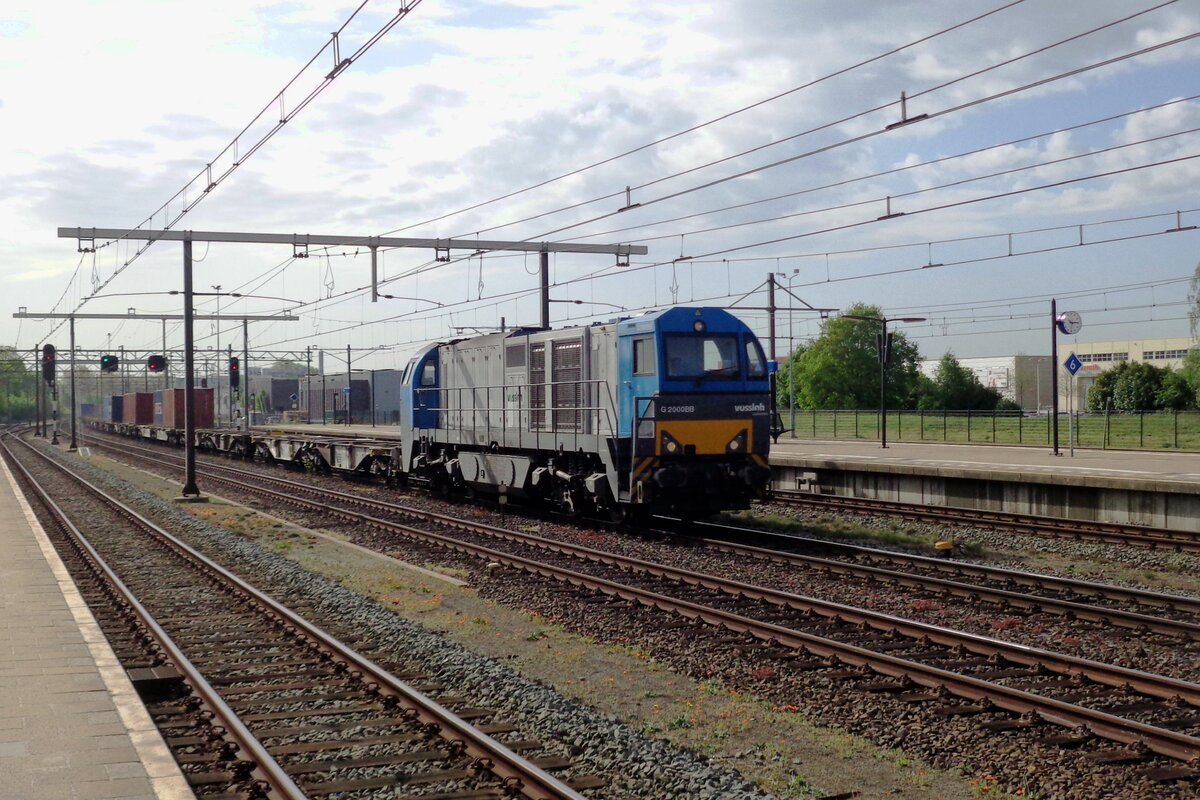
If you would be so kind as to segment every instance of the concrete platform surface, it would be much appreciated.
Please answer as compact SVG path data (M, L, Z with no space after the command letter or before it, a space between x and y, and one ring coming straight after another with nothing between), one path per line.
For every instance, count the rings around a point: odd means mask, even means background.
M6 464L0 460L0 736L0 797L10 800L137 798L141 800L182 800L195 797L90 612L18 487Z
M937 477L986 478L993 480L1118 488L1134 488L1161 492L1188 493L1200 491L1200 454L1175 452L1077 449L1073 458L1066 449L1056 458L1050 448L1008 446L897 442L883 449L877 441L784 439L771 447L771 465L817 469L835 469L932 475Z

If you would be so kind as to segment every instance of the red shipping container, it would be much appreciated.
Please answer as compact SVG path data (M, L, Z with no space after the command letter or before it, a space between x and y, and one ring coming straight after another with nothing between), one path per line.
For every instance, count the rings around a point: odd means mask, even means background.
M185 389L170 389L163 391L163 427L180 430L185 429L185 410L184 403ZM214 413L214 398L213 389L209 388L205 389L197 388L192 390L195 403L195 425L197 429L213 427Z
M154 401L152 393L126 393L123 400L122 411L122 422L126 424L147 425L153 424Z

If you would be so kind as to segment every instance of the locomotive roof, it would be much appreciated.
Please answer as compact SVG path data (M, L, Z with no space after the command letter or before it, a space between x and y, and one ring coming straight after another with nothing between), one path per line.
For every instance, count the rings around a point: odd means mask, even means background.
M745 330L745 324L734 315L719 307L676 306L648 312L636 317L623 317L601 322L594 322L588 325L573 325L548 329L528 326L474 336L426 343L418 352L423 352L432 346L456 345L462 343L479 343L485 341L501 342L510 338L556 333L615 324L620 333L629 333L650 331L661 325L674 330L690 330L695 318L703 318L712 329L724 332Z

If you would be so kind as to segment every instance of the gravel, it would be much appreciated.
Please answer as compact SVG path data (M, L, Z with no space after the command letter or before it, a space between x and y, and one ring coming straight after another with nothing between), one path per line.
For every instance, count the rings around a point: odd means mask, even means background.
M500 710L504 718L552 749L556 746L569 752L579 772L601 775L609 785L587 793L603 800L695 798L699 800L758 800L771 797L732 771L712 764L662 741L646 738L611 716L601 714L522 677L500 664L480 657L398 616L371 600L218 527L209 524L78 459L70 459L71 466L142 513L152 516L168 530L241 574L253 576L255 584L289 606L304 605L319 623L334 622L339 631L352 631L371 640L377 662L387 656L432 680L454 687L455 694L467 698L471 704Z
M716 646L699 629L694 636L663 628L663 615L642 609L586 603L503 569L482 570L476 563L474 581L482 594L522 608L531 609L601 642L636 642L655 659L698 680L713 679L805 713L810 718L844 726L885 746L900 747L937 765L962 768L968 775L985 772L1006 787L1062 798L1143 797L1179 798L1195 796L1195 784L1156 785L1136 776L1145 766L1099 765L1078 752L1040 743L1039 738L1062 730L1042 725L1032 730L989 734L979 722L1012 717L987 711L977 715L940 716L931 703L903 704L886 694L855 692L844 682L823 677L821 670L796 671L784 663L765 665L752 647L743 652L724 644ZM837 592L848 593L841 600L917 618L927 611L926 620L994 635L999 620L1006 638L1044 646L1079 632L1078 624L1054 619L999 617L974 607L927 607L928 599L915 598L916 607L898 607L896 589L867 592L844 581L822 582L806 574L788 574L788 568L754 562L748 582L764 583L837 600ZM517 526L640 557L719 572L740 568L734 559L713 557L712 553L523 519ZM1068 642L1075 652L1119 663L1187 675L1195 670L1195 658L1169 642L1140 640L1110 630L1086 640ZM1113 546L1027 537L1031 547L1094 558L1112 554ZM1133 564L1178 569L1178 555L1137 550L1127 555ZM447 513L445 503L404 496L403 502ZM457 507L450 513L469 518L495 516L471 507ZM1014 534L996 534L996 546L1013 547ZM471 561L446 557L439 561L471 566ZM982 795L997 789L985 780L978 788ZM388 548L404 555L406 544Z

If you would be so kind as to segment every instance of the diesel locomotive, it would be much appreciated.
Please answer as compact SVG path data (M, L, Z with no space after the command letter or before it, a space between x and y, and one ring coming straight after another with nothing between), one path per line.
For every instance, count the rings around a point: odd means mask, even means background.
M387 470L396 477L422 479L439 491L487 492L546 501L567 512L608 515L617 518L645 512L700 516L720 510L743 508L769 484L768 454L773 420L768 365L756 335L737 318L720 308L676 307L633 318L558 330L521 329L426 346L412 357L401 377L401 437L397 457Z

